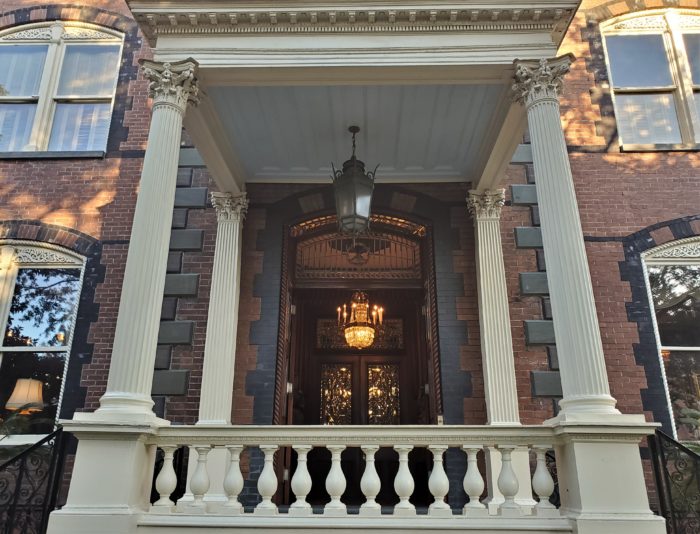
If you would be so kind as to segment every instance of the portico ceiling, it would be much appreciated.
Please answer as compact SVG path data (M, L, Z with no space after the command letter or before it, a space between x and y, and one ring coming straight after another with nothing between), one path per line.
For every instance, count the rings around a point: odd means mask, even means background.
M248 182L330 182L331 162L338 166L350 156L350 136L347 127L356 123L362 129L358 137L358 156L370 167L380 164L377 181L471 181L478 170L484 143L489 141L491 124L499 114L499 106L507 89L504 85L377 85L371 86L308 86L208 87L207 93L216 109L231 150L235 153Z

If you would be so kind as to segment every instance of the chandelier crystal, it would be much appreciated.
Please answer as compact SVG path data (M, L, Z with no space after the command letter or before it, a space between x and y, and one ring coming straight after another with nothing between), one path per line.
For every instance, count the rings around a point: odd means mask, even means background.
M376 305L370 308L370 304L366 293L359 291L355 291L352 296L349 309L347 303L337 308L337 315L338 325L345 338L347 344L351 347L361 350L370 347L373 343L378 329L382 327L384 308Z

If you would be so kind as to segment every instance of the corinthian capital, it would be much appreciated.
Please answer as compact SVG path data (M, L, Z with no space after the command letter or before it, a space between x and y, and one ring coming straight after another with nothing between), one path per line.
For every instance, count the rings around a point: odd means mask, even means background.
M515 60L515 68L514 83L512 87L514 100L525 105L530 105L541 100L553 99L558 100L563 88L563 77L570 71L570 66L574 59L574 55L569 54L549 60L545 59L526 61Z
M470 191L467 197L467 206L470 213L475 220L482 219L499 219L501 210L505 202L505 189L499 189L497 190L487 190L482 192Z
M243 222L248 206L248 201L246 193L235 195L231 193L219 192L211 192L211 202L217 213L217 218L218 222L227 221Z
M147 60L141 60L142 71L149 82L149 96L154 99L154 106L161 104L169 104L175 106L184 113L188 103L195 105L199 102L198 93L198 81L196 75L198 63L192 58L172 63L164 63Z

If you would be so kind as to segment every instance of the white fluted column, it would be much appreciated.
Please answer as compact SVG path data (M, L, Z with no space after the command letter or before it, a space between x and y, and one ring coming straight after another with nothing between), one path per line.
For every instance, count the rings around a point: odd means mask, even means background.
M561 124L559 101L564 76L568 71L573 56L568 55L551 60L517 61L514 88L516 100L526 105L536 179L543 245L546 256L548 281L564 398L560 403L563 418L568 418L593 414L618 414L615 400L610 393L592 286L567 148Z
M504 189L479 192L471 190L466 202L474 221L477 250L476 261L481 345L488 424L492 425L507 424L519 424L519 414L508 300L500 230L500 213L505 200Z
M131 234L106 392L100 400L99 414L103 417L151 420L155 418L152 411L151 389L166 271L183 118L188 104L197 102L198 85L196 78L197 62L191 59L174 63L143 62L143 73L150 82L149 94L153 99L152 117Z
M211 202L216 211L218 222L209 306L200 398L198 425L209 424L222 425L231 424L231 419L238 312L241 254L242 223L246 214L248 203L245 193L238 195L214 192L211 196Z

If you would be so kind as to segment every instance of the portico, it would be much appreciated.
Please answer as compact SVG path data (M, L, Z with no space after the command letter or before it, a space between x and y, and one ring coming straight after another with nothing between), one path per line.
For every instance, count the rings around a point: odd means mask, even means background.
M155 49L154 61L144 61L142 70L151 83L153 115L131 238L107 390L96 413L78 415L64 425L80 439L67 506L52 515L49 532L90 532L97 520L103 532L195 531L200 527L280 530L340 528L358 532L367 528L495 531L661 533L665 526L649 510L637 441L654 430L641 415L620 415L610 394L573 182L559 114L559 99L572 57L557 57L557 47L577 2L402 3L388 7L354 2L252 4L245 8L224 2L190 5L144 0L129 4ZM474 219L481 344L488 422L487 426L321 427L317 426L239 427L230 425L241 256L240 238L246 207L246 183L326 183L329 159L342 160L344 128L363 118L368 160L384 162L383 180L394 183L469 182L471 191L465 205ZM211 197L218 221L198 425L175 427L153 415L150 395L181 130L183 123L220 191ZM521 138L526 120L529 124L564 396L558 417L535 427L520 424L499 218L504 199L500 181ZM453 515L444 500L448 483L441 459L446 448L463 448L469 461L462 485L470 499L461 516ZM409 499L415 489L407 458L414 447L426 448L434 455L429 487L435 501L420 522ZM400 500L390 514L381 516L374 500L380 488L372 458L379 447L394 447L400 462L393 486ZM333 455L325 486L331 500L318 515L304 501L312 486L303 460L313 447L326 447ZM367 500L355 518L340 500L346 485L340 458L345 448L361 448L366 464L361 486ZM300 459L291 482L297 500L286 515L272 500L278 485L273 456L280 447L294 447ZM244 512L237 498L244 484L239 457L245 447L260 447L265 463L256 485L262 499L253 512ZM190 446L188 497L178 504L169 499L177 481L172 466L173 450ZM553 447L556 451L562 508L548 504L553 485L543 454ZM165 462L155 484L161 498L151 507L147 502L156 446L165 450ZM476 461L487 454L486 483ZM478 501L486 484L490 510Z

